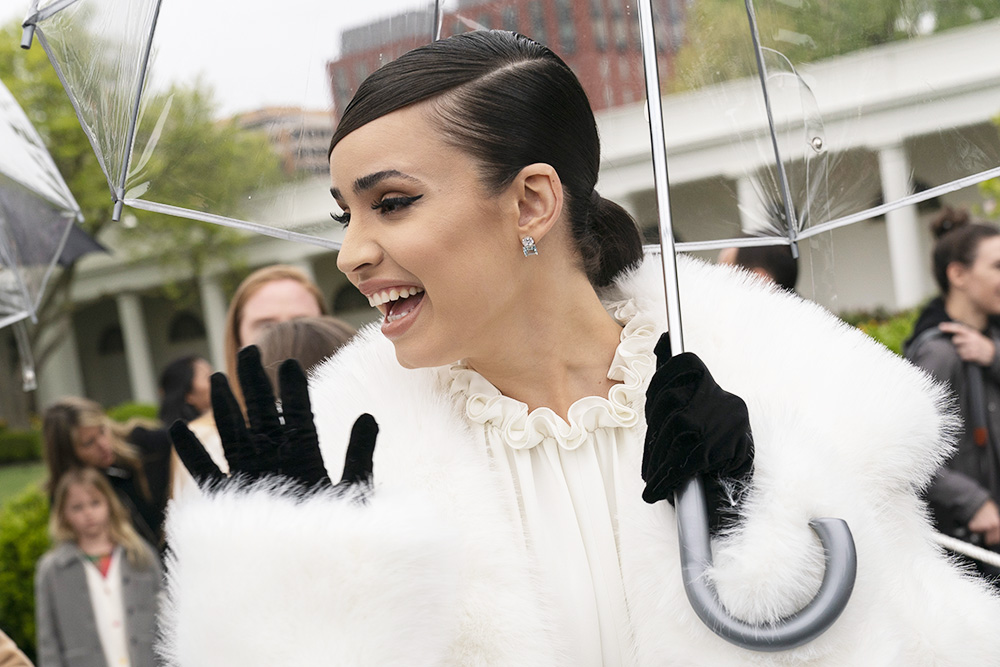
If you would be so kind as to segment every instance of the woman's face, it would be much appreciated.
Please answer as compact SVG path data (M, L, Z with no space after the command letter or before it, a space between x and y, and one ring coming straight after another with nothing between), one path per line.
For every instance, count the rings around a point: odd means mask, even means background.
M976 256L972 265L966 269L964 279L962 284L971 302L985 314L992 315L1000 314L1000 236L994 236L982 240L977 247Z
M64 513L65 521L77 538L90 539L100 538L108 532L109 526L109 506L106 498L91 485L74 483L67 488Z
M259 287L245 302L242 309L239 326L239 342L241 347L253 344L258 340L267 326L301 317L311 317L321 315L320 307L313 293L296 280L286 278L268 282Z
M349 134L338 143L331 156L332 194L349 220L337 265L383 315L382 333L394 343L399 363L410 368L441 365L492 351L504 335L505 313L517 308L517 260L524 261L517 229L518 201L508 191L492 197L481 182L474 159L446 143L422 103L385 115Z
M113 464L115 459L111 438L107 426L101 425L79 426L76 430L76 437L73 442L74 453L79 462L86 466L102 469L107 468Z
M211 408L210 383L210 377L212 373L212 369L209 363L203 359L195 359L193 366L193 373L190 391L188 393L185 398L186 402L192 406L202 415Z

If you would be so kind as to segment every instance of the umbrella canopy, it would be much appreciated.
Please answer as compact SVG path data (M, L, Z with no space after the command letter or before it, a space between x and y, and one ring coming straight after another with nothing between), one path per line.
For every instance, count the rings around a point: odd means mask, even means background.
M75 223L80 217L79 208L38 134L8 90L0 83L0 167L0 327L28 318L34 317L47 281L63 251L66 239L76 227Z

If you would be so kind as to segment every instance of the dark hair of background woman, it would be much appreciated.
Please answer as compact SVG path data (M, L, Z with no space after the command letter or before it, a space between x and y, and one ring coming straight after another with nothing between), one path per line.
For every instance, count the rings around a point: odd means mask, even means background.
M955 261L969 268L975 261L979 244L982 240L1000 235L1000 229L992 225L972 222L968 211L945 206L931 222L931 230L937 241L933 251L933 262L934 276L943 296L947 296L950 290L950 285L947 275L947 267Z
M195 363L201 358L194 355L179 358L173 361L164 368L159 379L159 386L161 393L161 400L158 415L159 419L163 424L169 425L179 418L186 423L200 416L199 410L187 402L187 397L192 389Z
M552 51L524 36L504 31L475 31L454 36L412 50L373 73L361 85L346 109L333 137L330 152L343 137L370 122L406 106L435 98L434 117L447 141L479 162L484 182L496 194L511 183L526 165L545 162L556 170L564 188L572 234L590 282L596 287L609 285L618 273L639 263L642 257L642 238L634 221L620 206L595 194L600 162L600 147L596 122L585 92L570 68Z

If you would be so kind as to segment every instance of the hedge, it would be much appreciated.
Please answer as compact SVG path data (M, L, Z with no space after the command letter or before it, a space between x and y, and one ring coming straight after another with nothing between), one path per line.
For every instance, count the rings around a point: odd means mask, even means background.
M158 413L158 406L150 404L133 402L126 402L115 406L107 410L107 415L115 421L124 423L134 418L139 418L156 421Z
M0 434L0 465L41 460L42 456L42 448L41 435L39 431L3 430Z
M896 313L889 313L884 311L849 313L841 315L842 319L848 323L858 328L897 354L902 355L902 348L903 344L913 331L920 309L915 308Z
M47 530L49 507L48 499L39 486L33 486L6 503L0 513L0 609L0 625L16 644L34 661L36 656L35 611L33 583L36 563L50 546Z

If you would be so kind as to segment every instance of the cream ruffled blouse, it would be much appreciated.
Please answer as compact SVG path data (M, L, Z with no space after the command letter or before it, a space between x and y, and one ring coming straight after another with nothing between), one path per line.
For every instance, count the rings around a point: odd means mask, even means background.
M642 447L640 423L648 380L654 370L656 333L652 321L640 316L631 300L612 304L608 310L624 329L607 377L618 382L606 397L590 396L579 399L569 409L567 422L549 408L537 408L529 413L526 404L506 396L475 371L458 362L442 370L454 396L464 401L467 419L480 426L495 467L510 480L519 507L526 543L540 566L542 576L554 595L556 620L564 624L559 635L568 639L568 664L583 666L631 665L632 632L619 559L616 497L623 453Z

